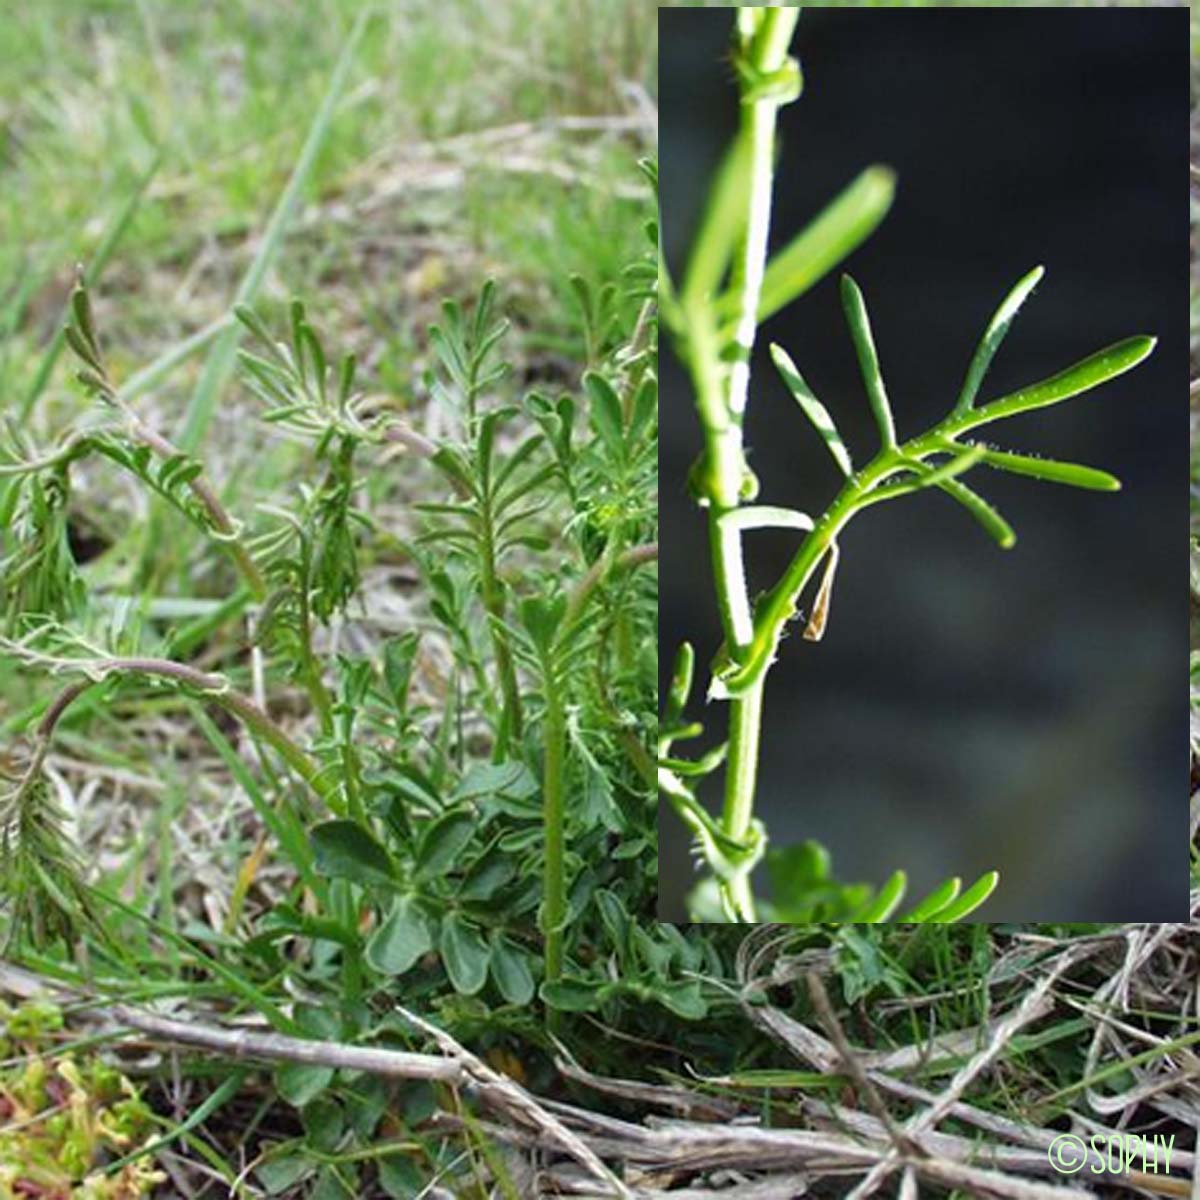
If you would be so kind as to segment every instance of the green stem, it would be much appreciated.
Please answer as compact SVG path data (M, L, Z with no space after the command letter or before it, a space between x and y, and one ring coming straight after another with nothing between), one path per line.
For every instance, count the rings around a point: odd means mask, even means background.
M485 609L490 616L489 629L499 679L502 701L502 712L496 748L497 755L503 757L510 742L519 742L523 732L523 718L519 688L512 653L502 625L505 608L503 589L496 570L490 497L484 497L481 515L480 594Z
M274 749L287 764L337 816L346 815L337 782L329 777L317 762L290 738L268 713L247 697L230 689L224 677L205 673L185 664L163 659L115 658L79 664L91 673L88 678L69 685L51 703L37 729L38 743L25 778L30 778L40 770L56 727L67 709L83 694L111 674L133 674L168 679L223 708Z
M707 463L715 475L709 523L711 550L718 601L728 643L735 658L740 658L753 639L753 628L744 598L746 586L740 551L740 536L726 537L721 520L754 493L745 463L742 432L770 224L776 123L781 97L768 91L758 99L743 85L740 135L748 146L749 185L745 193L744 236L740 257L734 263L733 289L739 297L732 366L728 370L720 428L706 421ZM722 827L727 836L739 842L747 835L752 821L760 740L764 679L732 702ZM739 10L745 68L759 78L778 74L785 66L798 14L796 9ZM754 922L755 912L749 877L745 873L721 884L726 907L738 922ZM705 319L705 343L715 341L711 314ZM710 360L703 370L710 387L715 364Z
M543 788L544 876L541 921L545 944L545 982L555 982L561 978L564 952L564 929L566 921L564 775L566 751L566 732L564 712L556 681L547 676L546 709L543 722Z
M726 770L725 804L722 815L722 831L734 841L743 842L749 834L753 815L761 731L763 696L766 678L764 673L747 692L732 703L730 719L730 747ZM738 922L753 923L757 920L749 874L741 874L723 884L722 890L729 910Z

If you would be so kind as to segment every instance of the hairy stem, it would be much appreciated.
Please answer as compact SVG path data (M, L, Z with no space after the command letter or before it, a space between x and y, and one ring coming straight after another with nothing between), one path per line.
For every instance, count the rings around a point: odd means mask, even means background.
M722 536L721 519L748 495L741 431L748 395L751 356L755 340L770 221L775 131L780 97L769 90L760 99L744 82L741 109L741 135L749 146L749 178L745 202L745 234L739 259L735 262L734 285L738 298L734 354L724 402L728 425L710 452L710 462L718 473L737 471L736 489L731 491L732 478L725 479L718 495L713 496L709 523L713 562L728 644L736 658L747 648L752 635L748 613L734 606L734 599L745 595L744 571L739 556L740 540ZM725 834L738 841L746 835L752 819L761 729L763 685L761 678L745 696L734 699L731 706L729 758L725 779L723 823ZM756 78L768 78L784 69L798 14L797 9L768 8L747 21L759 23L756 33L743 45L744 65ZM722 884L724 904L741 922L756 920L748 875Z
M343 815L343 804L337 785L307 753L290 738L272 717L249 698L231 689L224 677L206 673L185 664L163 659L139 658L113 658L80 664L91 673L88 678L71 683L52 701L36 730L37 742L31 762L19 787L36 777L43 764L57 725L71 705L88 690L113 674L143 675L171 680L213 702L236 718L253 733L273 748L287 764L336 815Z

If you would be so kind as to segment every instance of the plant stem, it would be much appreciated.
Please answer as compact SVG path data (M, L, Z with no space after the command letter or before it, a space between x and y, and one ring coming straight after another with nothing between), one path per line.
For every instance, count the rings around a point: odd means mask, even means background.
M564 952L564 928L566 921L564 777L566 742L565 718L557 684L547 679L546 712L543 719L543 793L544 875L542 917L546 982L556 982L561 978Z
M750 361L755 341L770 222L775 132L780 97L769 92L756 100L743 85L740 135L749 145L749 176L744 215L745 234L740 256L734 265L733 287L738 296L734 362L727 375L728 383L724 401L724 428L715 439L709 431L710 465L721 485L711 499L710 539L718 596L731 653L739 659L752 639L749 613L733 601L745 593L744 572L739 558L740 540L724 537L720 522L748 493L741 429L748 398ZM725 779L723 826L728 836L740 841L746 836L752 819L760 738L764 681L760 677L747 694L731 701L729 758ZM798 15L797 9L770 8L763 10L740 10L740 27L758 26L753 36L742 35L745 66L761 78L783 70ZM726 906L739 922L756 920L748 876L721 885Z
M185 664L163 659L135 658L114 658L79 664L94 674L67 687L52 701L37 728L37 744L23 783L31 779L40 771L57 725L72 703L111 674L134 674L169 679L213 702L227 711L274 749L287 764L336 815L343 815L344 806L337 785L307 753L290 738L271 716L247 697L231 689L224 677L205 673Z
M722 829L729 837L741 843L749 834L753 813L761 730L763 695L765 684L765 673L750 688L746 694L731 705L729 746L726 774L725 802L722 817ZM738 922L753 923L756 919L754 902L748 873L739 875L723 886L722 891L731 916Z

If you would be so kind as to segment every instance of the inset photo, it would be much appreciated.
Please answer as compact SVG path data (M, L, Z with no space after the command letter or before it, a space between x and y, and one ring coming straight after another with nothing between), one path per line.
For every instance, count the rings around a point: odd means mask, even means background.
M1187 31L1183 10L660 9L661 324L659 686L660 918L670 922L1187 921L1190 829L1182 792L1184 624L1177 591L1190 326L1184 304L1190 217L1180 183L1189 149Z

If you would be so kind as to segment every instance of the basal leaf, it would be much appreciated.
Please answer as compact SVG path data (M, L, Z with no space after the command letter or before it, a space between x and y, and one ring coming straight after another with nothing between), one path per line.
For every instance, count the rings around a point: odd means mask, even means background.
M520 1006L528 1005L535 994L535 984L528 954L496 930L491 933L491 949L490 968L492 977L500 993L508 1003Z
M353 820L335 819L320 824L313 828L310 835L315 857L316 868L322 874L336 878L343 878L362 885L385 886L396 884L395 869L388 854L369 832Z
M457 912L450 912L443 918L440 942L441 957L451 984L458 993L468 995L478 992L486 981L491 954L490 948L477 928L465 920Z
M393 976L402 975L412 967L420 957L431 949L432 944L428 922L411 895L401 895L395 899L383 920L367 942L365 952L368 963L378 972Z
M472 838L478 823L477 814L466 808L457 808L443 813L427 827L422 837L415 864L417 878L427 879L442 875L451 869L459 855Z

